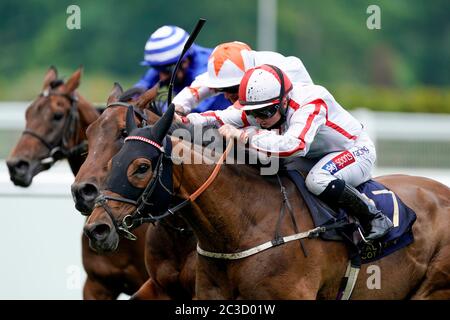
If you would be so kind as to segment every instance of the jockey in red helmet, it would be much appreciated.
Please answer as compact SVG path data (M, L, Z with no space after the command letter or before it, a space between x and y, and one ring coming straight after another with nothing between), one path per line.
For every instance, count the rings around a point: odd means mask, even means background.
M339 104L324 87L315 85L302 85L291 82L287 74L274 65L263 65L246 71L240 83L238 100L233 107L220 111L201 114L189 114L184 121L203 125L215 123L221 125L219 132L227 138L236 138L256 149L280 157L302 157L320 159L310 171L306 179L306 186L311 192L333 206L343 207L360 221L367 240L373 240L384 236L393 226L392 222L365 197L354 188L370 179L376 156L375 146L359 122Z

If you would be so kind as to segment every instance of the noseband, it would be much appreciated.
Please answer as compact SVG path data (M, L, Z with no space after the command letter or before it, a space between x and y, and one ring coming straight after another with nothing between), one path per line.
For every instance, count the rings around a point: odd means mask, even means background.
M67 148L68 141L71 137L78 133L77 130L79 115L77 104L78 104L78 100L76 96L55 92L50 92L47 90L40 94L41 97L58 96L62 96L69 100L70 104L71 104L69 113L65 120L61 133L56 142L50 142L44 137L30 129L26 128L22 133L23 134L31 135L43 144L48 150L48 155L40 159L41 164L49 168L57 161L66 158L83 154L87 152L87 141L83 141L79 144L71 148ZM75 139L79 138L75 135Z

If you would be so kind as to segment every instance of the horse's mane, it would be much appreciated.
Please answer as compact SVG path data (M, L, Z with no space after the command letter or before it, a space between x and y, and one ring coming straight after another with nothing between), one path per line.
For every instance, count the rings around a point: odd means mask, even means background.
M217 126L213 125L205 126L204 127L187 124L177 123L173 122L169 130L168 134L172 136L174 131L178 129L182 129L187 130L192 140L186 140L184 141L191 144L191 149L195 149L195 145L199 145L203 147L203 149L220 150L226 150L226 140L219 134ZM257 151L253 149L247 148L240 144L235 145L233 155L234 157L232 162L237 163L246 167L250 168L253 170L258 170L262 167L262 162L249 163L249 159L257 159ZM243 160L237 158L238 153L239 155L245 154L245 163L237 162ZM202 138L206 130L211 130L208 135L209 139L203 140ZM195 134L194 130L201 130L201 134L197 133ZM259 176L259 173L255 174Z
M190 138L189 140L183 139L186 142L191 144L191 149L196 146L201 146L205 149L218 150L226 150L226 141L220 134L216 125L198 126L188 123L186 124L173 121L168 131L168 135L176 137L180 137L178 135L174 135L174 132L179 129L186 130L187 134ZM238 163L254 170L258 170L262 167L262 162L249 163L248 159L258 159L256 150L247 148L241 145L234 145L234 164L237 160L241 161L243 159L237 159L236 155L245 153L245 163ZM208 131L208 139L203 139L206 131Z
M131 88L122 93L119 98L119 102L128 102L137 96L139 96L143 94L146 90L144 88L138 87L135 87Z
M169 130L168 134L173 136L174 131L181 129L186 130L191 138L189 142L195 145L200 145L204 147L210 146L212 142L219 143L224 143L224 139L219 135L218 129L215 125L201 126L195 126L191 124L185 124L173 122ZM204 133L210 129L214 135L214 139L208 140L203 140ZM198 133L198 130L201 130L201 134Z

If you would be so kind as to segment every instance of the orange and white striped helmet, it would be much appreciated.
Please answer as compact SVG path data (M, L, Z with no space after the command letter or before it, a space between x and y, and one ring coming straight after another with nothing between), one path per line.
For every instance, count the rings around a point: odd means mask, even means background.
M242 42L235 41L218 45L211 54L208 61L207 72L196 79L199 83L199 84L210 88L224 88L238 85L247 69L254 67L254 61L248 54L251 50L250 46Z

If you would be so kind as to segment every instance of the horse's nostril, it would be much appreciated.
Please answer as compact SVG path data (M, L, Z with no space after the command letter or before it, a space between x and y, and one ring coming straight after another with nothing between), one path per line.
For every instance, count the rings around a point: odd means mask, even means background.
M98 194L98 190L96 186L93 184L86 183L80 190L80 194L83 198L88 199L94 199L96 198Z
M27 161L23 160L22 160L18 162L16 166L17 170L22 171L26 171L29 167L29 163Z
M16 162L7 162L7 165L11 173L14 173L20 175L25 175L27 172L30 166L30 164L28 161L24 160L20 160Z
M91 234L92 232L93 237L98 240L102 240L106 238L109 234L110 230L110 227L106 224L98 224L93 228Z
M71 188L72 194L75 204L76 209L84 215L88 215L93 209L94 205L94 201L99 194L98 189L95 184L87 183L74 183Z

